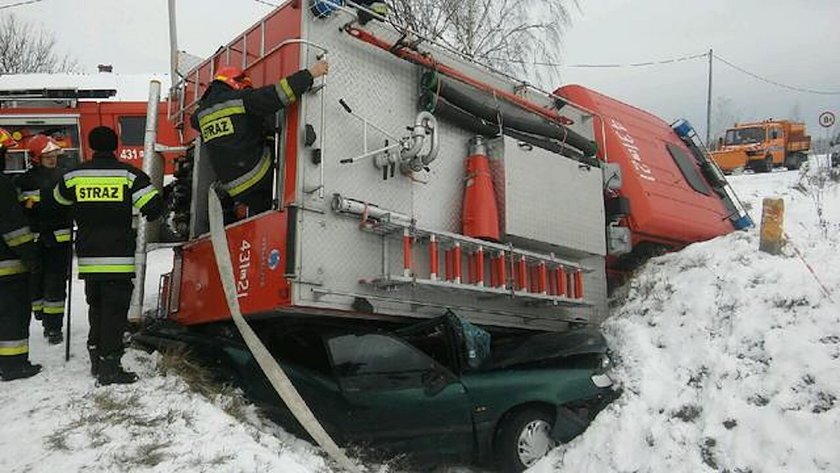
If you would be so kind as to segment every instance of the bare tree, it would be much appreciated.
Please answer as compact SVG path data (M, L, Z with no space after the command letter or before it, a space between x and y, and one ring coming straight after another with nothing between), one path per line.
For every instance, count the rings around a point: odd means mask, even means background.
M536 67L538 63L559 63L561 58L562 33L570 24L569 4L578 6L577 0L388 0L391 16L398 27L403 26L476 60L487 63L496 68L509 73L524 73L539 80L558 79L557 68Z
M735 125L739 117L739 113L735 108L734 102L731 98L723 96L718 96L715 100L714 112L712 116L711 131L712 143L709 144L712 149L716 149L718 140L723 137L727 129Z
M0 18L0 74L39 73L72 72L78 69L77 61L66 54L61 54L56 51L57 42L53 34L42 28L17 19L13 14Z

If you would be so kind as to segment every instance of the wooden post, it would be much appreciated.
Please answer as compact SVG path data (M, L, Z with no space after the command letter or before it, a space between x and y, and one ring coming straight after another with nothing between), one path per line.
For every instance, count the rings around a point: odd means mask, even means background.
M783 243L783 230L784 200L779 198L765 198L763 202L760 235L760 243L759 250L767 253L776 255L780 254Z

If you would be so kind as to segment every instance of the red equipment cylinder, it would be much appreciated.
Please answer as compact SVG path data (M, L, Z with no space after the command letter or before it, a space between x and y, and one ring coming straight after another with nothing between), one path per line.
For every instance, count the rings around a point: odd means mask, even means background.
M507 280L506 269L507 260L503 251L499 256L497 261L498 265L498 283L500 288L505 289Z
M484 286L484 276L485 270L484 253L483 248L479 248L475 253L476 263L476 284L479 286Z
M453 267L454 283L462 283L462 250L460 244L456 242L453 252Z
M584 296L584 291L583 274L580 270L574 273L574 299L582 299Z
M404 229L403 238L403 246L404 268L404 277L410 277L411 273L411 238L408 229Z
M498 209L486 147L483 136L476 136L470 140L470 154L466 162L467 177L466 178L462 211L462 230L464 235L498 242L500 238L500 231Z
M547 272L547 268L545 262L540 262L537 267L538 285L538 292L542 294L547 294L547 278L548 280Z
M555 270L555 282L556 286L555 295L562 296L566 294L566 275L564 270L562 267Z
M517 288L521 291L526 289L527 285L527 266L526 261L524 256L521 256L518 262L517 267Z
M429 243L430 273L430 280L437 280L439 268L438 246L437 241L435 235L431 235Z

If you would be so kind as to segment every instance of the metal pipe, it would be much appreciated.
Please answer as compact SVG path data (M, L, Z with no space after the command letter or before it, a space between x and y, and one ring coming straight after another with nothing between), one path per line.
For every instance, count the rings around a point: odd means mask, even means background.
M169 30L170 54L170 91L176 88L180 78L178 68L179 60L178 56L176 11L175 0L168 0Z
M437 156L439 149L439 142L437 134L437 125L436 118L430 113L426 111L420 111L416 117L411 137L412 143L410 148L401 151L402 169L405 172L409 170L416 172L422 171L424 167L433 161ZM424 147L428 134L431 134L431 142L430 149L427 154L421 155L420 153Z
M157 80L151 80L149 90L149 96L147 105L145 135L144 140L143 171L150 176L152 183L157 189L161 188L163 177L163 167L157 158L155 150L158 110L160 101L161 83ZM135 253L135 285L127 319L132 322L137 322L142 318L143 310L143 302L145 290L144 286L147 266L146 261L147 243L156 240L154 231L156 227L141 217L138 224Z
M387 210L372 204L367 203L357 200L343 197L339 194L334 194L332 202L332 206L333 210L339 213L343 213L360 216L384 222L394 223L393 224L407 227L412 224L412 220L409 216Z
M320 199L324 199L325 191L324 187L325 183L326 144L326 117L325 108L327 89L327 74L322 75L322 86L320 90L321 97L320 106L320 154L321 158L319 164L319 186L318 195ZM325 60L327 59L327 53L325 49L320 59Z

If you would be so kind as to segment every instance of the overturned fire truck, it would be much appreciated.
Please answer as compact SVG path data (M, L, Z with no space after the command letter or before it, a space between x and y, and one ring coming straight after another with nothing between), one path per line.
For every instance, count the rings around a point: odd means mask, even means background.
M522 344L507 352L518 354L496 366L527 365L537 381L549 358L596 355L576 368L577 388L563 388L570 397L507 406L487 421L466 397L473 373L489 386L476 354L488 348L488 360L505 352L469 327L479 326L504 343L510 334L565 331L572 326L600 323L607 315L607 267L625 268L655 248L672 249L748 226L750 220L687 122L670 125L649 114L579 86L567 86L553 93L541 91L382 21L360 21L357 4L291 1L282 5L188 73L170 92L168 116L182 134L187 155L178 160L172 194L189 198L172 209L184 242L175 246L173 270L162 278L158 314L184 330L180 336L164 329L145 335L152 345L170 337L225 353L249 384L256 378L242 374L254 358L301 425L346 469L355 471L327 437L288 380L299 375L300 365L287 365L288 379L276 362L299 356L304 365L317 358L324 366L309 367L341 377L356 373L372 361L339 363L336 353L350 338L360 344L370 333L334 336L337 325L397 329L399 345L411 345L448 368L390 377L385 386L416 381L421 405L440 401L448 410L418 408L427 440L476 448L479 454L510 447L511 471L519 471L533 462L516 453L517 435L534 426L542 438L565 439L558 426L576 426L566 433L578 434L601 407L610 384L599 364L606 346L591 336L574 337L576 346L557 347L558 338L528 339L547 359L536 361ZM272 210L223 226L211 184L216 180L197 133L188 126L202 94L220 68L236 64L248 73L255 86L270 84L324 57L332 68L297 104L277 114L274 132L274 197ZM319 401L313 408L319 418L341 417L351 429L361 421L342 417L354 412L353 396L362 388L340 385L340 404ZM427 431L434 412L454 412L454 399L467 405L462 425L431 436ZM464 363L445 364L452 347L444 325L475 336ZM382 416L371 421L381 436L388 428ZM311 320L342 321L312 331ZM298 387L304 395L314 385L304 381ZM230 336L232 319L242 336ZM428 320L418 328L408 323ZM394 431L410 430L402 423Z
M702 146L649 114L582 88L562 88L555 94L544 93L428 43L412 40L377 21L361 28L343 8L320 18L295 1L282 6L190 72L170 98L170 115L192 146L188 172L177 182L191 197L185 243L176 250L173 272L165 278L161 310L168 318L189 326L227 319L229 315L209 246L206 200L213 174L194 131L185 125L216 69L232 64L243 66L256 85L268 84L324 56L333 64L329 78L277 118L274 210L234 224L227 229L237 273L238 298L245 315L328 313L344 316L429 318L453 307L469 320L483 325L541 330L563 330L570 321L597 323L606 316L606 258L632 253L633 247L652 240L670 248L727 233L742 223L744 215Z

